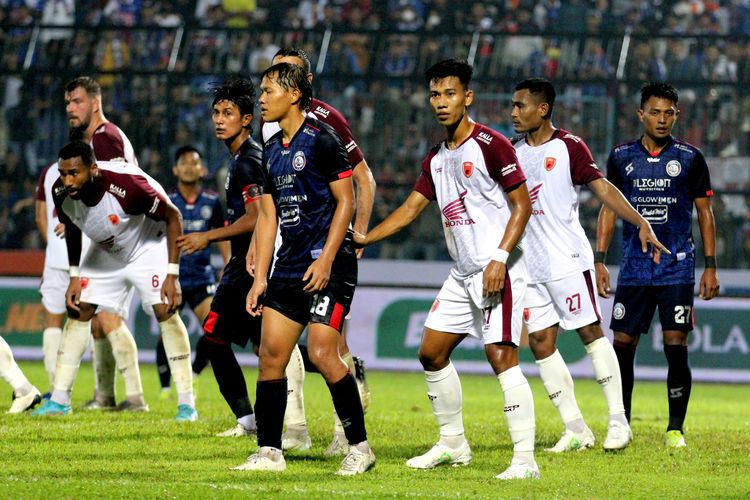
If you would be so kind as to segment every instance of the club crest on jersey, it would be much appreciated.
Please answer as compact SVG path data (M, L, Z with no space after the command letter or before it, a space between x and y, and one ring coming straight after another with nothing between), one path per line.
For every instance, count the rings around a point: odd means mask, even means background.
M549 157L545 157L545 169L548 171L552 171L554 168L556 164L556 158Z
M120 221L118 216L115 214L110 214L107 216L109 221L113 226L117 226L118 225Z
M625 308L623 304L618 302L614 305L613 312L613 318L617 320L618 320L622 319L625 315Z
M669 176L674 177L678 176L681 171L681 166L680 162L676 160L672 160L667 163L666 168L666 172Z
M463 172L466 178L471 177L472 174L474 169L474 166L472 162L464 162L463 165Z
M210 219L212 215L212 208L209 206L205 205L201 207L200 212L202 218L206 220Z
M294 170L299 171L303 170L306 164L306 158L304 152L298 150L294 155L292 162L292 167L293 165Z

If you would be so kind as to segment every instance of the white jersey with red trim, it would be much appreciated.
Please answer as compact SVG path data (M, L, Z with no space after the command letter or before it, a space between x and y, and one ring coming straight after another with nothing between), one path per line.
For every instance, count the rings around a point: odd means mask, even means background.
M593 268L593 251L579 220L579 186L603 177L586 145L580 138L558 128L548 142L533 147L526 143L525 137L513 141L517 156L527 176L527 182L532 203L532 212L524 237L524 257L529 275L529 283L545 283Z
M462 279L483 270L500 244L511 214L511 209L506 192L526 180L509 140L497 132L481 124L475 124L471 136L454 150L449 150L444 142L432 149L423 162L421 175L414 189L430 200L437 200L441 212L444 231L448 250L456 265L451 272L454 277Z
M124 162L97 162L103 192L100 199L91 206L80 200L74 200L67 195L61 181L56 181L53 190L57 207L61 207L63 214L85 234L92 240L92 249L84 259L89 260L95 250L102 250L121 262L131 262L157 244L164 244L166 236L166 226L165 222L166 204L172 204L161 185L138 167Z

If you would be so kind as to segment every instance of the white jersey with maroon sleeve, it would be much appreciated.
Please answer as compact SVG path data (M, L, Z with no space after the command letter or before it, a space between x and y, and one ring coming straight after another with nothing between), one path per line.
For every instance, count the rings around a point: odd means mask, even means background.
M108 161L118 159L137 166L139 165L132 145L128 138L123 131L112 122L106 122L97 128L94 132L91 138L91 146L94 152L95 158L99 161L103 160Z
M456 265L451 272L454 277L462 279L481 271L488 263L501 241L511 214L511 209L506 192L524 182L525 178L511 144L504 136L481 124L476 124L469 138L454 150L447 149L445 141L432 149L423 162L422 171L414 189L430 200L437 200L441 212L447 247Z
M44 169L40 175L36 190L36 200L45 202L47 224L45 256L45 267L49 267L55 269L67 270L69 266L67 256L67 250L65 240L57 236L54 231L55 227L60 223L52 196L52 186L59 177L58 164L54 163Z
M56 200L56 204L61 207L64 215L92 240L92 246L88 254L96 253L97 250L105 252L115 260L124 263L131 262L157 245L164 244L166 236L166 205L170 203L169 199L161 185L136 166L123 162L97 162L100 179L104 189L100 199L91 207L80 200L74 200L63 192ZM61 186L62 182L58 181L55 186Z
M532 147L522 138L514 143L517 155L527 177L527 183L532 203L532 212L524 237L524 256L529 275L529 283L545 283L593 268L593 255L590 243L579 221L579 186L603 177L585 143L580 138L558 128L550 140L541 145Z

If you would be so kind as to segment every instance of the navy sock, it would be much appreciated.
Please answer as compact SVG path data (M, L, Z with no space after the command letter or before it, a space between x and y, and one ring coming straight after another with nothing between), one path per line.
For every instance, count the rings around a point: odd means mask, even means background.
M357 444L367 439L363 410L355 380L351 374L347 373L342 379L337 382L328 385L332 398L335 409L344 429L348 442L352 445Z
M253 409L249 397L243 373L230 344L221 344L206 340L205 345L206 354L210 362L221 393L227 403L237 418L253 413Z
M668 364L667 386L668 390L669 414L669 423L666 431L675 430L683 431L683 425L686 414L691 391L692 377L688 361L688 353L687 346L679 345L664 345L664 351Z
M618 361L622 384L623 401L626 417L629 423L631 419L631 411L632 395L634 383L634 365L636 350L636 346L631 344L614 340L613 345Z
M287 402L287 378L264 381L258 381L256 387L256 406L257 440L259 447L267 446L281 449L281 442L284 416Z
M159 336L156 347L156 365L161 386L164 390L170 388L171 374L167 357L161 336Z
M195 352L195 356L194 360L192 364L192 371L196 374L200 374L205 368L209 362L207 351L207 344L210 342L202 335L198 340L196 344Z

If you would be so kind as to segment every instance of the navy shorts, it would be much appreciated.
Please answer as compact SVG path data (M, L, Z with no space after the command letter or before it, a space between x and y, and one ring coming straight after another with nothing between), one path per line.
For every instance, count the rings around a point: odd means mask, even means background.
M694 322L693 306L694 302L694 284L679 284L677 285L651 286L618 286L615 295L611 325L611 330L622 332L632 336L648 333L655 311L658 305L660 323L663 331L670 330L689 332L693 330Z
M326 324L339 332L343 329L344 320L350 309L357 281L357 260L352 254L352 258L336 259L328 285L324 290L312 295L302 290L307 283L298 278L270 278L263 302L264 306L270 307L299 324L306 325L310 323Z
M208 285L204 285L188 288L183 288L182 291L183 300L182 305L187 305L192 309L194 309L203 302L206 298L214 296L217 288L215 284L210 284Z
M220 344L233 343L245 347L250 339L254 345L260 345L261 321L260 316L254 317L247 313L245 306L247 295L252 285L252 278L240 283L220 284L211 304L211 309L203 324L204 335L207 340Z

